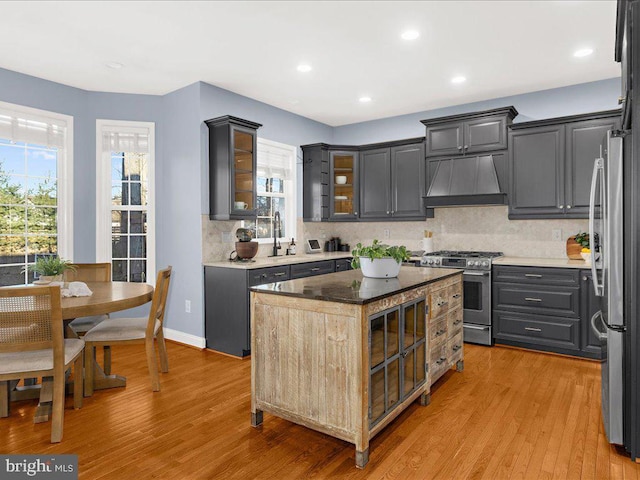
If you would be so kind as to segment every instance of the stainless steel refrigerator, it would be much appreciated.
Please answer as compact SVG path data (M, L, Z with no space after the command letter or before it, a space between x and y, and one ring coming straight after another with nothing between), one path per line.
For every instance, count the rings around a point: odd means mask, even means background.
M600 310L591 317L591 327L600 339L605 357L601 366L602 384L602 415L609 443L624 444L623 431L624 411L623 407L624 379L623 373L625 320L624 315L624 217L623 166L624 138L616 132L609 131L601 147L601 156L595 160L591 187L589 217L589 229L592 254L591 268L595 293L600 299Z

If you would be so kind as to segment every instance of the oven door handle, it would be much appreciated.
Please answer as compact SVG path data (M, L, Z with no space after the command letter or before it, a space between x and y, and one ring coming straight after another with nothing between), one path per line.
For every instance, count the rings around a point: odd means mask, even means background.
M491 327L487 326L481 326L470 324L464 324L464 328L466 329L479 330L487 331Z
M465 271L464 270L463 275L478 276L489 276L490 274L490 272L485 272L469 271Z

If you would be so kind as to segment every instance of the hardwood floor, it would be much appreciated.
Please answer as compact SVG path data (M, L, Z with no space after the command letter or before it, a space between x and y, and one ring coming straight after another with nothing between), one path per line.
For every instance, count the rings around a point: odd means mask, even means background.
M98 392L85 400L82 410L73 411L68 397L62 444L49 444L50 423L33 425L34 401L13 403L11 417L0 420L0 453L78 453L80 479L274 479L322 478L343 479L639 479L639 466L607 443L600 418L599 363L499 347L489 348L465 344L465 372L450 371L433 387L431 406L421 407L416 403L371 441L370 462L364 470L354 468L354 446L266 414L261 429L250 428L250 363L168 342L170 373L161 375L162 392L152 393L143 349L138 346L113 347L113 372L127 376L127 388Z

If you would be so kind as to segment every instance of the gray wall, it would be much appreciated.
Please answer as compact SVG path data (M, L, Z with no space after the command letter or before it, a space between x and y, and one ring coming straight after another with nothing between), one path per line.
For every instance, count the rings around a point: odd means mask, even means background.
M621 89L621 78L613 78L599 81L494 99L382 119L336 127L334 131L333 141L337 144L352 144L356 145L421 136L425 136L425 129L419 120L496 108L511 105L515 106L519 113L514 122L519 122L606 110L618 108L618 99Z
M95 121L100 118L156 122L156 168L157 268L172 264L174 271L166 321L167 327L199 337L204 336L204 321L202 255L202 223L208 213L208 135L204 120L224 115L233 115L263 124L258 136L271 140L297 146L314 142L360 144L425 135L421 119L514 104L521 114L519 121L615 108L620 89L619 78L476 103L334 128L205 83L197 83L163 96L152 96L89 92L6 70L0 69L0 100L74 116L74 261L95 261ZM300 206L302 177L300 165L298 171L298 202ZM184 313L184 302L191 299L192 313Z

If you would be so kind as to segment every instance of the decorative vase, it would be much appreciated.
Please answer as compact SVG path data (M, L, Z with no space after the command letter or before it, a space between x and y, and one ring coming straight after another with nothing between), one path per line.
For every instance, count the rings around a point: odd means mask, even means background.
M368 257L360 257L360 265L363 276L371 278L390 278L397 277L400 270L401 264L391 257L387 257L379 259L372 259Z
M64 275L61 274L57 275L40 275L37 281L37 283L41 285L48 284L54 282L62 282L63 280L63 276Z
M581 255L582 246L575 241L575 236L572 236L567 239L566 244L566 254L569 259L577 260L581 260L583 259Z

